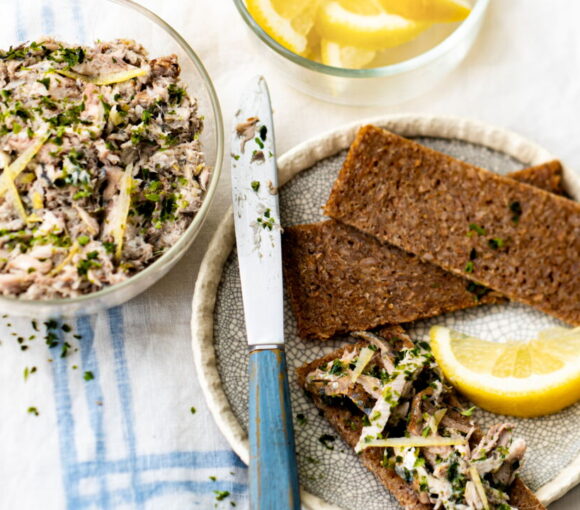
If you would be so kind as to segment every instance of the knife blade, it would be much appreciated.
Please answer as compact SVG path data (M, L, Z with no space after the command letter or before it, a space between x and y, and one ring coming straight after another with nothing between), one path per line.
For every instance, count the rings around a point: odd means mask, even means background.
M237 249L249 355L249 425L250 459L249 482L251 510L300 510L300 502L291 407L284 346L283 290L281 245L281 229L278 196L278 178L275 154L273 120L268 89L264 77L256 77L249 84L242 97L241 106L235 115L232 133L232 149L231 158L233 207Z
M283 320L283 293L281 251L281 230L277 190L278 178L274 144L274 133L269 95L265 80L261 77L252 81L242 97L241 106L235 116L232 143L232 186L235 230L248 341L249 345L284 344Z

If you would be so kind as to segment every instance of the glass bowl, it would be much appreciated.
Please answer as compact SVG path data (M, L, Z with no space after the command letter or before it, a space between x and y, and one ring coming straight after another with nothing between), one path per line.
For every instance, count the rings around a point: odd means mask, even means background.
M181 77L191 96L197 98L200 115L204 116L204 130L200 137L207 163L213 170L202 206L185 232L171 248L147 268L121 283L75 298L44 300L27 300L0 296L0 309L3 313L36 317L42 317L91 313L121 304L147 289L165 275L187 251L201 228L215 194L221 171L223 155L223 127L219 103L211 81L199 58L185 40L165 22L150 11L130 0L52 0L46 3L35 0L2 0L4 20L14 20L4 25L0 35L0 48L5 49L46 35L69 43L89 45L99 39L104 41L117 38L134 39L145 47L152 58L172 54L177 54L182 70Z
M300 56L288 50L269 36L253 18L247 9L244 0L234 0L236 6L243 19L253 34L253 39L258 51L267 55L267 60L273 72L281 76L283 80L302 92L326 101L349 105L391 105L403 102L419 95L433 86L460 63L470 50L481 28L490 0L472 0L473 8L469 16L447 37L440 43L417 56L390 65L366 69L350 69L328 66Z

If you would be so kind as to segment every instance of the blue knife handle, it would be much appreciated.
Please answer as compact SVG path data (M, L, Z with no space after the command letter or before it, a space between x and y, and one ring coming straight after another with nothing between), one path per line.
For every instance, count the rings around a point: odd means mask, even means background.
M249 423L250 457L249 479L250 497L250 510L300 510L299 486L298 479L292 418L285 352L280 348L252 350L249 356L250 387L249 398Z

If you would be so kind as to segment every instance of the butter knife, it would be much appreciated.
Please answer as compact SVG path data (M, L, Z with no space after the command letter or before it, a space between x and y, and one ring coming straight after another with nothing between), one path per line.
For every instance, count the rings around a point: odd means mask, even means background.
M300 510L299 490L284 341L283 285L281 251L281 230L277 189L278 183L272 114L268 89L264 78L260 76L253 79L243 93L241 105L235 115L232 135L231 162L233 205L235 228L249 355L249 428L250 458L249 481L251 510Z

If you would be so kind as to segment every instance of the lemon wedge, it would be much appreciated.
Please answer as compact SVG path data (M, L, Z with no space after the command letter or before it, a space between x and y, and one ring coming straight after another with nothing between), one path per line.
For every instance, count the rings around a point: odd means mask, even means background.
M316 27L322 38L338 43L344 46L351 46L372 51L376 51L398 46L411 40L428 27L428 23L413 21L397 15L388 13L372 2L359 2L355 3L344 0L330 0L321 5L318 12Z
M580 328L553 328L540 332L536 339L528 341L510 341L503 343L490 342L469 336L441 326L435 326L429 331L433 353L446 378L462 393L479 406L491 412L522 417L531 417L554 413L580 400Z
M471 11L471 7L467 1L463 0L380 0L386 11L407 18L418 21L441 22L457 22L465 19Z
M282 1L276 2L277 9L272 0L247 0L247 8L249 12L258 24L275 40L280 44L296 54L304 56L308 48L308 40L304 28L297 29L290 18L284 17L280 14L279 9L286 14L290 11L284 11L281 9ZM298 24L303 27L309 25L301 18ZM298 15L299 11L292 14Z
M322 63L327 65L341 68L360 69L371 63L376 55L376 51L362 49L350 46L343 46L334 42L326 40L321 40L321 59Z

